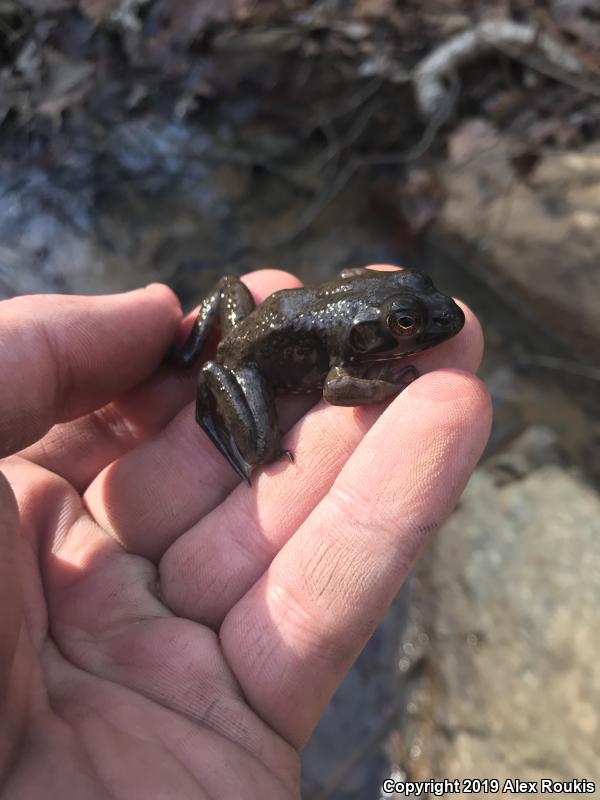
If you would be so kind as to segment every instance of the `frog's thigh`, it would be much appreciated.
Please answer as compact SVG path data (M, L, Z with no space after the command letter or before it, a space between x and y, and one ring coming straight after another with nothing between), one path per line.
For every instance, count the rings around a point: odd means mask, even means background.
M252 416L254 424L254 438L252 444L257 463L268 463L281 455L280 441L281 437L278 421L273 392L269 384L255 367L246 367L235 370L234 374Z
M248 482L252 468L258 464L273 460L279 453L279 432L272 396L261 377L256 375L254 370L243 370L235 372L220 364L213 362L207 362L200 373L197 396L196 419L205 432L242 478Z
M219 281L220 293L220 306L219 310L221 330L223 338L244 319L248 316L255 307L255 303L249 290L243 282L238 278L234 276L225 276Z
M218 317L221 327L223 337L252 311L255 306L251 293L245 285L236 276L224 276L218 282L209 295L202 301L200 309L189 334L182 346L173 348L167 357L167 361L173 366L184 367L191 367L199 356L210 335Z
M401 382L395 383L379 379L368 379L355 376L350 373L343 367L332 367L326 378L323 391L323 398L332 405L349 406L380 403L396 395L404 389L409 384Z
M196 404L196 420L217 448L241 477L248 483L252 466L245 458L237 442L252 438L253 420L239 387L231 375L220 365L213 362L206 362L199 375Z

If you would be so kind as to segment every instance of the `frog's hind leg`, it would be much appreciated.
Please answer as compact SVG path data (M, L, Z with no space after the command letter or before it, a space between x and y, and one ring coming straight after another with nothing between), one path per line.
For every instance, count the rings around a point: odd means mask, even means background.
M223 337L255 308L255 304L249 289L235 276L224 276L218 282L211 293L202 302L199 313L185 342L179 347L174 347L167 356L167 362L173 366L184 367L191 367L195 362L208 339L218 317Z
M260 374L253 368L244 368L235 372L220 364L213 362L207 362L200 373L197 392L196 417L198 423L241 478L249 485L251 473L254 467L261 463L268 463L281 455L280 435L272 392Z

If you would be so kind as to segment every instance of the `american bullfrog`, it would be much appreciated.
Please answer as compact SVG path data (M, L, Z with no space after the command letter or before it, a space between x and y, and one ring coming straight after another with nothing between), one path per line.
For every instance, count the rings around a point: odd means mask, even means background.
M398 359L431 347L459 333L464 323L464 314L452 299L436 290L429 276L412 270L385 271L357 268L343 271L336 279L318 286L278 290L256 307L248 288L236 277L224 275L204 302L185 343L170 353L169 363L185 368L193 366L217 321L221 327L221 339L214 359L204 364L199 374L196 405L196 421L248 486L253 468L289 453L283 450L274 401L275 394L304 393L322 389L324 399L334 405L350 406L379 403L399 393L419 375L415 367L400 365Z

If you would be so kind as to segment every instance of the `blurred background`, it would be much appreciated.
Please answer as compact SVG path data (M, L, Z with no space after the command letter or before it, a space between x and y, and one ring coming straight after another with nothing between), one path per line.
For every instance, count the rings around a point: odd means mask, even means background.
M303 757L305 800L380 800L382 779L480 777L600 781L600 357L600 1L582 1L354 0L19 0L0 0L0 291L3 297L35 292L99 293L120 291L158 280L169 283L190 309L220 276L270 266L295 271L305 282L321 282L345 267L388 261L429 271L438 287L467 301L482 320L488 348L481 373L494 397L495 425L487 452L457 508L334 698Z

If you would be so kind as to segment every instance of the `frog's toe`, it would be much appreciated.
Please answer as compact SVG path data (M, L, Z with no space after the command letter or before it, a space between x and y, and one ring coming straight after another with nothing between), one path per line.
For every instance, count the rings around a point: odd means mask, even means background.
M215 425L212 420L204 418L198 418L198 423L219 451L225 458L242 480L249 486L251 485L251 474L253 469L253 465L249 464L242 456L232 436Z
M393 375L393 382L400 384L408 385L420 377L420 373L416 367L411 364L392 373Z
M231 449L233 452L228 451L224 453L225 456L233 468L245 483L250 487L251 485L251 476L254 466L246 461L242 456L233 439L231 441Z

